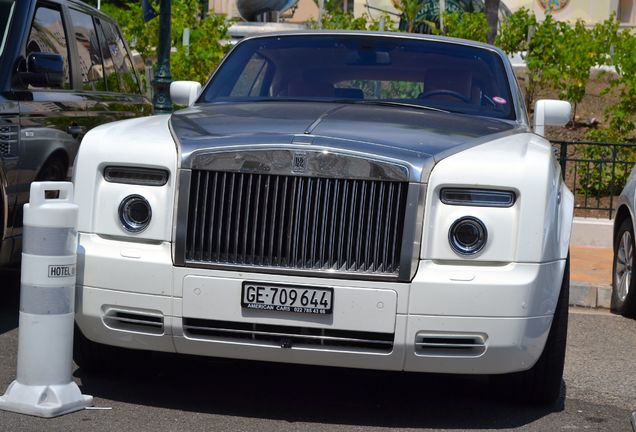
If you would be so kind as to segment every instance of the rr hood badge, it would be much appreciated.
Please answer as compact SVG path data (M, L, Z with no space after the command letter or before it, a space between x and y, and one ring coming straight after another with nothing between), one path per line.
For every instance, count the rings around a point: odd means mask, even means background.
M292 167L292 173L302 173L306 172L307 168L307 154L304 152L294 152L293 156Z

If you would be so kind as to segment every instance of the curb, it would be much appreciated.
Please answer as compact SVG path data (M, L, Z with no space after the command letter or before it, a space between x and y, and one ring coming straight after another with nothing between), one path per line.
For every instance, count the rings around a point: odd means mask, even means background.
M609 309L611 300L611 286L602 286L581 282L574 281L570 283L570 288L569 305L591 308L602 308Z
M573 221L571 237L571 245L577 246L598 247L613 249L613 220L606 219L574 217Z

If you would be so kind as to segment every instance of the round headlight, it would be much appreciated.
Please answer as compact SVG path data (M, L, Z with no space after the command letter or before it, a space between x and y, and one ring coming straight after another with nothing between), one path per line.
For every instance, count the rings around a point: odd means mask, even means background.
M150 222L152 214L151 207L146 199L139 195L130 195L123 199L119 206L119 219L124 229L130 232L137 233L146 229Z
M456 253L463 255L470 255L475 254L482 250L486 243L487 239L487 230L483 223L478 218L466 216L456 220L452 225L449 231L449 241L452 248Z

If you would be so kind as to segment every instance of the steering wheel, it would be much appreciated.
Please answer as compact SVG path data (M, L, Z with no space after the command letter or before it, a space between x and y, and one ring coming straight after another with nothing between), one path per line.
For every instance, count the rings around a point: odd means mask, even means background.
M427 92L423 93L417 97L423 99L438 95L449 96L457 98L466 103L471 103L470 99L458 92L452 90L444 89L438 89Z

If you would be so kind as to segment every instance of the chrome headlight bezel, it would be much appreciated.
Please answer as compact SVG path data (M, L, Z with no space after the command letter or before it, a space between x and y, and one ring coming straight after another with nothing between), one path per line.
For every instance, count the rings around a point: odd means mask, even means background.
M143 196L136 194L125 196L121 202L118 209L119 222L124 230L130 233L141 233L148 227L152 218L152 209L148 201ZM136 210L132 206L141 206L142 206L141 210L147 212L146 216L142 218L136 218L131 213ZM139 207L136 211L140 211Z
M448 240L453 251L460 255L465 256L475 255L482 251L486 244L488 239L488 233L485 224L478 218L471 216L465 216L455 220L449 229ZM459 237L460 231L464 226L474 231L475 240L471 242L462 242Z

